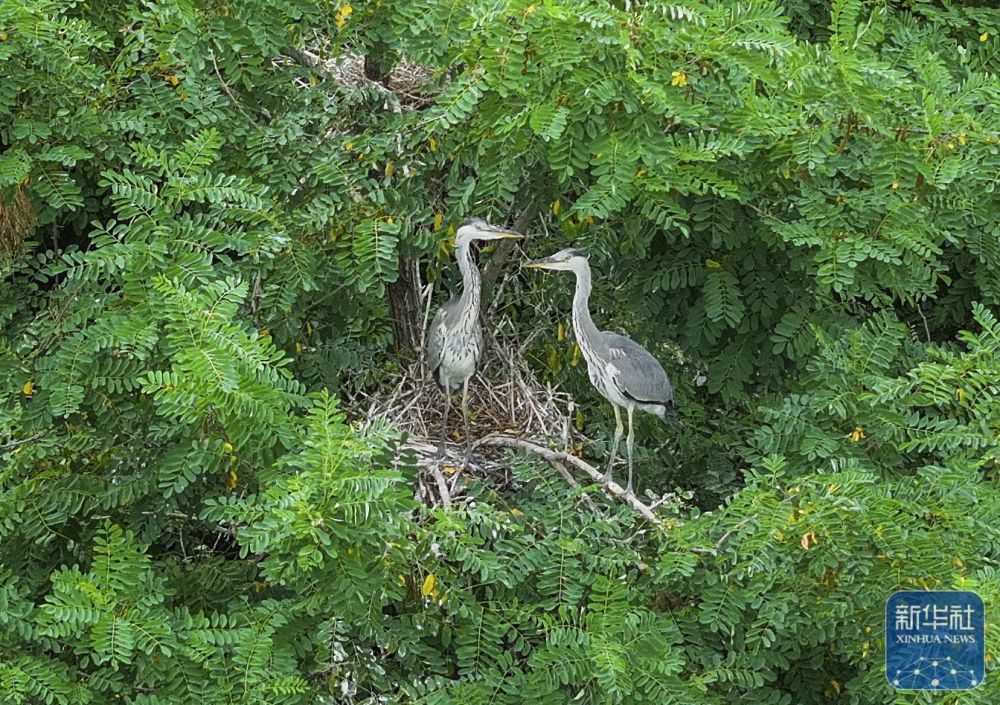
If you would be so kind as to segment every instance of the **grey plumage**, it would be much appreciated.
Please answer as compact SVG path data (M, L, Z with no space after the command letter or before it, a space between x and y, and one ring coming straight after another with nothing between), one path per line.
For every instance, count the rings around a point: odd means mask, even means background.
M633 418L635 408L664 418L673 414L673 388L664 370L656 358L636 342L622 335L596 329L590 314L588 304L591 287L591 271L586 257L581 251L570 248L531 263L527 266L547 269L573 271L577 277L572 311L574 332L587 365L589 378L597 390L614 405L616 425L606 477L611 482L613 464L623 432L621 410L626 409L628 421L628 434L627 441L629 478L626 492L632 492L634 439Z
M622 371L618 380L622 394L640 404L656 406L661 408L650 412L661 416L673 414L673 388L666 373L656 358L636 342L624 336L609 332L603 332L604 341L616 366Z
M431 323L427 346L428 365L437 384L444 391L449 392L456 391L462 382L450 369L448 365L443 366L445 347L450 343L455 349L456 356L461 357L466 355L471 356L473 368L478 370L478 363L482 353L482 332L478 320L478 313L472 325L467 327L460 326L462 307L461 296L454 296L438 312ZM445 380L449 377L449 387L445 389Z
M441 362L441 357L446 335L444 329L449 316L449 310L453 316L458 312L459 297L452 297L437 313L432 321L428 332L427 343L427 359L428 367L434 379L440 388L442 386L438 373Z
M483 349L483 336L479 320L481 289L480 273L472 257L470 246L473 241L507 238L521 238L519 234L476 218L470 218L463 223L456 234L456 259L463 278L463 293L448 301L438 312L432 322L427 336L427 359L429 368L435 380L446 396L443 418L443 436L440 451L443 455L447 434L448 413L450 406L449 394L458 388L462 388L462 406L467 454L470 448L468 409L468 385L479 364Z

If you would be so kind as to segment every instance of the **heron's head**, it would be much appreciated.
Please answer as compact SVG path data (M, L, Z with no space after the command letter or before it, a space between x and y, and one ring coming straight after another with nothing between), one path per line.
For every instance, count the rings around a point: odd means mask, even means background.
M509 229L500 226L492 225L479 218L468 218L460 226L456 234L456 246L467 245L476 240L521 239L523 235Z
M573 248L567 248L547 257L527 263L525 266L529 268L536 268L552 270L560 270L579 271L588 265L587 256L580 250Z

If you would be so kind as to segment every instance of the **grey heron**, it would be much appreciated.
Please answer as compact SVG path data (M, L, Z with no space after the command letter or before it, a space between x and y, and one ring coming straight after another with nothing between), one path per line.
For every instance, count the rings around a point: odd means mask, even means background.
M616 426L605 482L611 483L612 468L623 431L621 409L626 410L628 423L627 449L628 453L628 483L626 492L632 493L634 436L633 417L636 408L664 418L673 414L673 388L664 370L656 358L636 342L622 335L597 329L591 317L588 306L592 285L591 270L586 255L578 249L568 248L542 259L528 263L526 267L572 271L577 276L573 304L572 317L574 332L587 366L591 383L614 406Z
M443 418L443 437L439 452L443 456L446 440L451 393L461 387L462 391L462 406L467 456L470 450L468 407L468 384L478 365L483 348L483 335L479 320L481 291L481 277L470 250L471 243L476 240L517 239L523 236L511 230L489 224L478 218L468 218L456 232L455 256L464 282L461 295L454 297L443 306L432 321L429 331L427 347L428 364L434 379L445 394L445 404Z

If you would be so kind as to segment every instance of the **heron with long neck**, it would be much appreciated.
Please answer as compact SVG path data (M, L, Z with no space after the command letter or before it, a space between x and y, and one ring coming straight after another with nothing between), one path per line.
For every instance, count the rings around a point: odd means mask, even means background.
M523 236L511 230L489 224L479 218L470 218L465 221L456 233L455 255L463 282L462 293L445 304L436 315L429 330L427 355L430 370L439 387L445 392L442 439L439 454L444 454L447 435L450 394L460 387L462 391L462 407L467 457L471 450L471 441L469 432L468 393L469 381L476 371L483 349L483 335L479 319L481 302L481 276L471 253L471 244L478 240L517 239Z
M548 257L528 263L527 267L554 270L572 271L577 278L573 301L572 316L574 333L586 363L590 380L595 388L614 406L616 427L605 479L609 485L612 480L612 469L623 432L622 409L627 413L628 494L632 492L634 439L633 418L636 409L657 415L662 419L674 413L672 386L664 370L655 357L633 340L615 333L597 330L589 310L589 298L592 287L591 269L586 255L578 249L568 248Z

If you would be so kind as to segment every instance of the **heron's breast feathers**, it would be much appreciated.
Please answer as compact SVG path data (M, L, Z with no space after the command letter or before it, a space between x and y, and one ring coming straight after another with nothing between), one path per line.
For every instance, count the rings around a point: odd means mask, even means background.
M443 324L440 339L440 351L437 359L438 365L434 371L439 385L443 386L446 379L450 383L464 380L473 375L477 367L483 348L483 336L477 320L469 321L460 319Z

